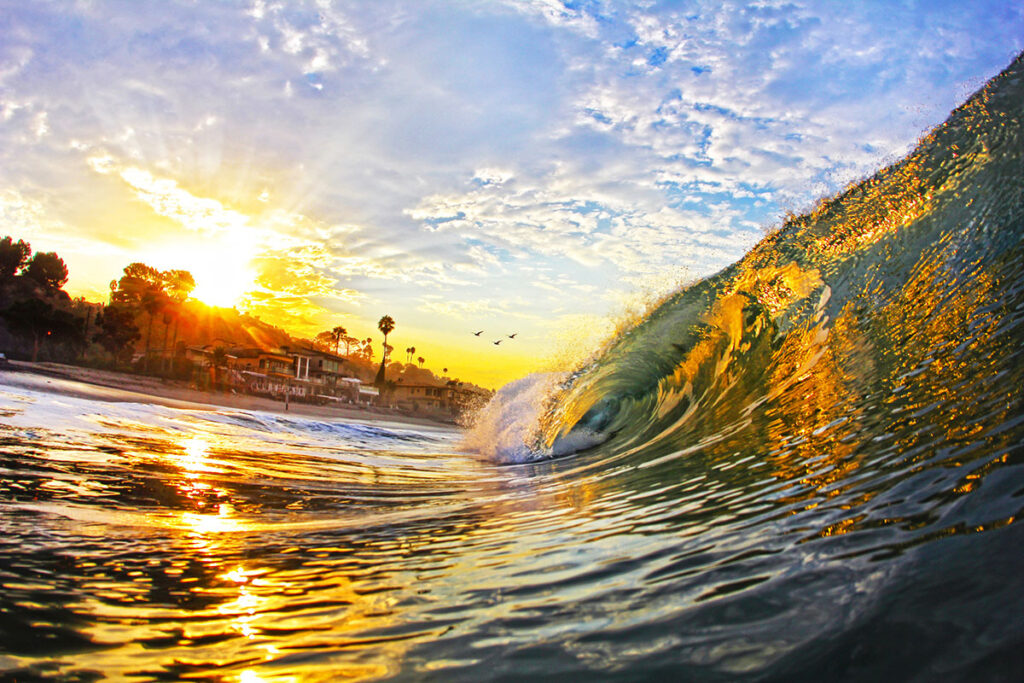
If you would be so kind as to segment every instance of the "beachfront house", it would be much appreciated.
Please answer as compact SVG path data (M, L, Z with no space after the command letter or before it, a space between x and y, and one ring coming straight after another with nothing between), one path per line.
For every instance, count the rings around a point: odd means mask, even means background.
M447 412L447 393L445 387L435 385L419 383L415 384L398 382L390 392L389 401L400 408L415 413L440 413Z
M291 398L300 398L306 394L306 390L301 381L296 381L294 358L282 352L255 348L231 349L229 355L229 362L238 389L257 395L282 399L286 394Z
M399 381L390 392L389 400L393 405L408 412L438 417L454 418L466 411L484 404L491 397L491 392L477 387L450 382L443 384L417 383L407 383Z
M287 396L290 400L323 403L371 404L376 402L378 394L376 388L366 386L350 374L355 374L355 367L347 359L315 349L288 347L273 350L257 348L228 348L223 345L209 345L201 347L187 347L186 356L195 366L196 384L203 389L216 388L229 391L237 391L282 400Z

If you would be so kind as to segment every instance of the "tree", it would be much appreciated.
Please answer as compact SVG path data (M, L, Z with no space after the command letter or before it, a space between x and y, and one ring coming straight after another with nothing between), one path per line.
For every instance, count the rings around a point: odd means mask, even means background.
M124 305L113 304L105 307L96 319L99 330L94 337L94 341L98 343L120 362L124 362L130 353L132 344L140 338L140 332L135 323L134 312Z
M387 337L394 329L396 325L394 320L390 315L385 315L378 321L378 328L384 335L384 344L387 345Z
M173 335L170 348L176 348L180 322L182 315L181 306L188 298L197 285L190 271L174 269L161 273L166 294L174 305L165 307L164 314L165 331L164 329L165 370L169 370L173 364L173 357L168 353L167 336L167 326L169 317L173 324Z
M149 372L151 342L153 325L156 315L166 308L169 301L167 296L162 289L153 288L149 288L142 293L139 304L140 309L147 314L147 331L145 344L144 371Z
M22 240L15 243L10 236L6 236L0 242L0 281L6 281L11 279L27 260L31 252L30 245Z
M166 374L169 368L171 358L170 347L168 345L168 337L172 322L176 324L178 312L176 307L169 305L162 310L163 334L163 370Z
M12 331L31 337L33 344L31 361L37 361L42 339L46 339L56 342L69 342L77 344L82 343L81 326L82 321L69 312L56 309L48 303L40 299L33 298L17 301L3 311L3 315Z
M165 283L163 274L158 270L140 262L136 262L124 267L122 276L116 283L112 283L111 299L113 303L126 304L135 307L139 306L143 297L147 292L158 291L163 292Z
M341 326L335 326L331 331L334 342L334 354L337 355L338 353L338 348L341 341L347 334L347 330Z
M378 329L384 334L383 349L383 353L380 367L374 384L380 387L383 386L386 380L385 373L385 366L388 356L388 351L387 336L395 329L395 321L390 315L385 315L378 321Z
M417 358L417 361L419 366L422 367L425 361L425 359L421 356Z
M193 276L189 271L173 269L161 273L161 278L163 281L164 290L171 300L179 304L187 300L191 293L196 288L196 283Z
M55 252L47 252L43 253L36 253L25 268L24 275L41 286L49 293L53 293L61 289L68 279L68 270L63 260Z
M348 336L342 337L342 341L346 346L346 356L350 355L351 351L351 344L358 344L359 340Z
M196 286L194 278L189 271L175 270L162 271L140 262L134 262L125 267L121 278L115 283L111 283L111 302L128 306L147 316L144 369L149 371L153 324L157 315L172 309L177 309L185 301ZM175 323L174 344L177 338L177 317L171 314L165 323L165 352L167 347L166 340L166 326L172 319Z
M325 351L329 350L334 341L334 335L332 331L322 331L315 336L314 341L317 345Z

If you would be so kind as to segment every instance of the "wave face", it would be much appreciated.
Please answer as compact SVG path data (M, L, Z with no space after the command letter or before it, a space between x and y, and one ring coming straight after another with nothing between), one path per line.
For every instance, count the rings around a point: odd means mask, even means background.
M0 371L0 680L406 680L419 681L542 680L827 681L1024 681L1024 524L1024 361L1024 140L1024 71L1020 58L901 161L771 234L736 265L675 295L588 366L569 375L530 376L503 389L467 435L452 428L315 419L248 411L183 410L138 402L138 393L112 401L73 383Z
M789 220L733 266L674 295L638 325L615 341L599 358L567 380L550 402L532 446L535 458L561 453L582 433L587 440L605 439L605 453L626 454L645 465L685 456L693 447L724 452L737 448L786 460L826 456L849 467L882 449L899 455L953 453L1016 414L1022 367L1020 321L1024 283L1021 249L1024 212L1021 63L1019 59L924 139L912 154L803 216Z

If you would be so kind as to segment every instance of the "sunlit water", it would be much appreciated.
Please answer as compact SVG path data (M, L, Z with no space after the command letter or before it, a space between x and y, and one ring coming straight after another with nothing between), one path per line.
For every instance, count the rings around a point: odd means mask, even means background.
M1020 136L1024 91L1019 61L904 160L782 228L731 269L675 295L586 367L570 374L527 378L504 389L468 436L453 429L306 419L251 412L186 410L81 397L75 385L15 374L0 375L0 674L10 679L331 680L347 677L452 681L532 678L708 680L1024 680L1024 472L1024 248L1024 138Z

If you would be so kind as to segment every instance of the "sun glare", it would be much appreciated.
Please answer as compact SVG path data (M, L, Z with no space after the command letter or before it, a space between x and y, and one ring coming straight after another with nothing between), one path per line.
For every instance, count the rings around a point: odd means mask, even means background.
M158 248L159 253L148 254L143 257L144 261L162 269L178 268L190 271L197 285L189 297L212 306L231 307L239 303L247 293L254 289L257 275L251 264L253 255L251 245L232 246L227 240L209 240L202 243L187 241L172 245L164 244Z
M197 269L193 272L197 285L190 297L212 306L229 307L236 305L248 291L254 287L255 274L249 269L212 268L208 269Z

